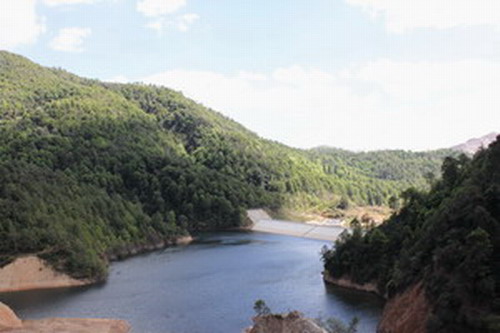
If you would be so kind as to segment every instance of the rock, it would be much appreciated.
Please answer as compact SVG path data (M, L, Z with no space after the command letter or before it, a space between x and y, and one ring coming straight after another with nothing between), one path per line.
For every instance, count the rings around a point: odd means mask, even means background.
M0 332L3 333L128 333L130 330L130 326L126 321L113 319L83 319L61 318L55 318L36 320L31 320L21 321L10 308L2 303L0 303Z
M59 288L64 287L80 286L92 283L92 281L74 279L67 275L56 271L35 255L16 258L12 263L0 268L0 292L10 292L37 289Z
M323 274L323 278L325 282L341 287L351 289L357 290L361 291L374 293L378 295L383 296L379 291L377 287L374 283L359 284L355 283L348 277L343 277L338 279L331 276L328 271L324 270L322 274Z
M10 308L4 304L0 302L0 331L7 329L13 328L17 328L22 326L22 322Z
M180 237L175 240L175 245L187 245L193 242L193 240L192 236L182 236L184 237Z
M297 311L294 311L287 314L273 314L257 316L253 318L254 325L250 328L246 330L246 333L327 333L327 331L318 326L313 320L305 317Z
M61 318L49 318L51 319L33 320L25 321L22 328L6 331L9 333L69 333L67 332L76 333L128 333L130 330L130 326L126 321L113 319L83 319Z
M382 318L378 326L377 331L379 333L425 333L429 314L431 309L425 295L425 291L421 282L415 285L406 289L405 291L390 298L386 304L383 311Z

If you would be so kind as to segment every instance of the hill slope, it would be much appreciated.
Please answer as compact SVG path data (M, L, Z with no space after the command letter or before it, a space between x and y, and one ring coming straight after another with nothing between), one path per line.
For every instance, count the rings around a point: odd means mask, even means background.
M0 238L0 261L5 263L21 253L34 253L47 259L56 267L78 277L103 278L106 273L106 256L129 253L133 247L165 242L192 231L233 227L241 224L244 210L251 207L266 207L274 209L284 206L300 209L315 207L322 209L337 209L347 202L357 205L385 204L408 185L423 186L423 171L437 170L440 161L433 156L425 158L408 153L408 157L424 167L416 167L410 179L378 176L359 167L354 167L341 155L333 161L319 154L290 148L275 142L264 140L235 122L186 98L171 90L152 86L108 84L81 78L63 71L41 67L20 56L0 51Z
M343 236L332 250L324 252L325 269L335 278L345 277L356 283L376 283L379 291L389 297L389 305L412 294L420 295L419 286L423 286L425 300L419 303L428 304L427 314L413 312L401 304L393 306L391 310L399 308L399 319L418 322L419 318L427 317L426 332L498 332L500 328L500 150L500 140L496 140L487 150L481 151L471 160L464 156L457 159L448 158L444 161L442 179L434 185L429 193L409 191L405 194L405 206L382 225L363 234L358 228L352 234ZM394 331L390 319L384 317L385 330ZM391 318L395 323L398 318Z
M309 151L311 158L320 162L324 167L326 174L334 175L354 183L367 179L378 184L389 185L392 190L398 194L411 187L422 189L426 187L436 179L440 172L441 164L445 157L452 156L459 156L456 152L446 149L424 152L414 152L399 150L389 150L365 152L353 152L335 148L321 147ZM361 195L369 205L380 205L389 204L390 195L381 196L381 191L372 192L371 189L365 189Z

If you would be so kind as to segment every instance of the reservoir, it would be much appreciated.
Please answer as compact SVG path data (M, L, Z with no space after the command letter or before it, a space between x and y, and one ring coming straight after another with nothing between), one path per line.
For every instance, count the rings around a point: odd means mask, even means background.
M382 311L383 301L376 296L324 285L321 275L322 265L319 254L322 246L332 242L253 232L227 232L202 235L198 241L190 245L168 249L134 257L111 265L108 281L101 285L72 289L6 294L0 294L0 300L13 308L22 319L33 319L51 317L89 317L126 319L133 326L133 333L193 333L240 332L251 324L251 318L254 314L253 305L257 299L263 299L273 312L283 312L297 309L309 317L335 317L347 322L356 316L360 319L359 332L374 332Z

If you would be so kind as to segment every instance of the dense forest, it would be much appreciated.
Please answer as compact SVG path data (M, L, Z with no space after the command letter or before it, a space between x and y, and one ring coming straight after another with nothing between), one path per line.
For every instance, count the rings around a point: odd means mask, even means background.
M246 208L266 207L272 210L284 207L301 210L313 207L332 210L343 209L348 205L389 205L407 185L425 188L425 179L439 168L444 152L421 153L389 152L359 154L299 150L260 138L237 123L184 97L181 93L164 88L134 84L111 84L81 78L59 69L44 68L22 57L6 52L0 52L0 235L0 265L23 253L35 253L45 258L56 267L78 277L103 278L106 274L106 259L110 254L126 252L129 247L169 240L200 230L229 228L242 225ZM403 160L411 166L384 168Z
M383 224L368 231L363 231L356 222L352 232L343 234L332 249L323 252L326 271L335 278L346 277L359 284L375 282L380 292L390 298L422 280L431 306L431 314L427 323L428 332L500 332L500 137L489 148L478 152L472 160L464 155L457 158L446 157L442 166L442 178L434 183L431 190L427 192L411 189L404 192L404 206Z
M376 189L363 187L360 192L356 189L347 186L347 194L349 199L358 197L362 198L361 202L370 205L392 205L395 198L399 198L399 194L405 190L412 187L425 190L433 182L439 174L442 161L449 156L458 157L458 152L445 149L423 152L414 152L399 150L389 150L362 152L353 152L340 149L325 147L321 147L307 151L312 160L320 162L323 166L325 173L338 177L349 183L359 184L374 183Z

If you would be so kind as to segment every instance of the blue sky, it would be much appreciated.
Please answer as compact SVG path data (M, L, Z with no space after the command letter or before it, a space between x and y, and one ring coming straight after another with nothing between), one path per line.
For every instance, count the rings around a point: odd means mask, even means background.
M385 52L384 47L388 41L381 28L371 24L360 11L340 1L325 0L317 1L317 6L310 6L309 1L283 0L279 1L253 0L240 1L228 0L207 1L203 0L190 0L173 15L165 15L173 19L179 15L195 13L201 17L189 27L189 31L181 32L172 27L159 32L146 27L148 20L136 10L137 1L118 0L114 1L97 1L93 4L60 5L56 7L44 6L42 1L38 6L38 11L45 19L47 32L40 36L38 43L20 47L18 51L47 65L58 65L83 75L104 78L120 75L146 75L159 70L181 68L229 73L243 69L250 71L268 71L278 67L300 63L310 64L330 70L343 67L353 61L369 59ZM91 27L93 33L84 40L85 55L52 50L48 45L61 28L74 27Z
M163 85L182 91L188 96L233 118L263 136L297 147L328 145L357 150L396 148L419 150L446 147L473 137L500 130L500 21L500 2L493 0L237 0L0 0L0 47L26 56L43 65L59 67L86 77L123 82L139 81Z

